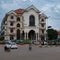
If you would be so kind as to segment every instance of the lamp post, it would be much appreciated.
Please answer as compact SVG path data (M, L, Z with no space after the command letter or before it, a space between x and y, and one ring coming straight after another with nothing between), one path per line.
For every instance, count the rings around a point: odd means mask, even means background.
M48 27L47 29L46 39L47 41L47 47L48 45Z
M47 29L47 46L48 44L48 29L52 28L50 27L52 26L48 26Z

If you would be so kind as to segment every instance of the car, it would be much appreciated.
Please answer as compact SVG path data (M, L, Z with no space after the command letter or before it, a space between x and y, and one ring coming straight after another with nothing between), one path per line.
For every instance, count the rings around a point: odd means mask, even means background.
M38 41L34 40L32 43L36 45L40 44L39 43Z
M4 45L4 48L10 49L9 48L13 49L17 49L18 47L16 43L14 42L10 42L12 43L8 43Z
M44 43L44 45L47 45L48 44L45 40Z
M11 49L17 49L18 48L17 44L13 42L12 44L11 42Z
M47 45L48 44L47 41L43 40L45 41L41 41L41 45Z
M37 40L32 40L33 45L36 41Z
M11 43L11 40L3 40L3 44L7 44Z
M11 47L11 46L10 42L9 44L5 44L4 47L5 52L6 51L10 51Z
M11 48L11 44L9 43L7 44L5 44L4 47L9 48Z

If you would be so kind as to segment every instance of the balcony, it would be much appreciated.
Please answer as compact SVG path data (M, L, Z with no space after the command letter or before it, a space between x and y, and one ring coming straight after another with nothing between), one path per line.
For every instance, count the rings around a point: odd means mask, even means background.
M40 27L40 29L46 29L46 27Z
M14 18L13 20L11 20L13 19L9 20L9 22L15 22Z
M9 35L15 35L17 33L12 32L14 33L9 33Z
M45 24L47 22L43 21L41 22L40 21L40 25L42 23Z
M9 26L9 28L15 29L15 26Z

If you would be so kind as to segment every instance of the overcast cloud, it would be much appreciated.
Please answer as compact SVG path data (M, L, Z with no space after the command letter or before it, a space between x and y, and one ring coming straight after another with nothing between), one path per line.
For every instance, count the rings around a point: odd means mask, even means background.
M55 29L58 29L59 31L60 27L60 0L0 0L0 25L1 23L1 22L5 14L11 10L17 9L20 8L26 8L31 5L33 4L35 7L41 11L41 13L43 13L49 17L47 20L47 26L51 26Z

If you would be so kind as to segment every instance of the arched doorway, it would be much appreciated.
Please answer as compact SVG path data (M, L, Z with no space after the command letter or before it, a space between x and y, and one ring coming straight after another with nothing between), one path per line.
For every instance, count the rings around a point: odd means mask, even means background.
M18 29L16 33L17 35L17 39L20 39L20 30Z
M34 40L36 40L36 35L34 30L31 30L28 34L28 38Z

